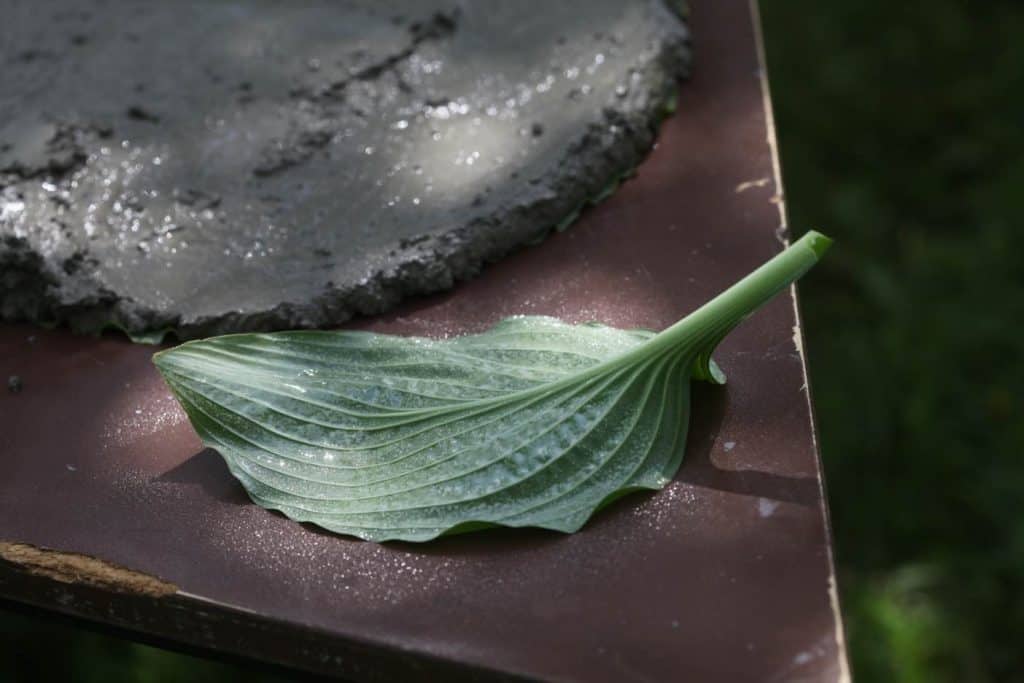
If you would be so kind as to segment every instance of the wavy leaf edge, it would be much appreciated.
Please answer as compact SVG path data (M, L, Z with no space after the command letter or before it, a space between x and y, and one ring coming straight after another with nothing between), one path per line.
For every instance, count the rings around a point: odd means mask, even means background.
M623 330L594 322L573 325L545 316L517 316L503 320L484 332L445 339L395 336L356 331L301 331L233 334L188 342L155 354L153 360L206 446L217 450L254 503L331 531L373 541L420 541L497 526L538 527L568 533L579 531L596 512L629 492L664 488L680 467L687 435L691 379L723 384L726 378L710 354L730 330L814 265L831 244L830 239L812 230L740 281L663 332Z

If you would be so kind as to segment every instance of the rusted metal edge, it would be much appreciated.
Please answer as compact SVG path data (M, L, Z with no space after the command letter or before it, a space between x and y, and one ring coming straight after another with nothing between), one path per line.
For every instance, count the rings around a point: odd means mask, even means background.
M63 583L89 585L118 592L159 598L175 594L178 589L174 584L151 575L114 564L101 559L78 553L42 548L28 544L0 541L0 558L30 574L44 577Z
M800 360L803 383L802 389L806 399L817 479L819 485L821 513L824 521L829 578L828 585L828 597L835 626L834 630L838 659L837 683L851 683L851 674L848 661L845 631L841 613L835 569L832 528L817 429L803 340L802 318L798 301L796 283L788 289L794 312L793 343ZM749 0L755 42L759 65L759 80L766 120L767 142L770 150L775 187L775 194L771 199L779 211L779 225L775 234L784 246L789 246L789 230L779 151L767 64L767 59L758 0ZM736 192L742 192L752 186L760 186L760 181L755 181L747 187L738 187Z
M373 681L409 680L482 681L517 681L526 679L508 672L481 667L383 643L367 641L277 619L183 592L174 583L85 554L43 548L20 542L0 541L0 599L59 613L109 628L124 630L119 634L168 649L185 650L201 656L222 658L225 654L251 660L256 652L260 660L302 672L330 678Z

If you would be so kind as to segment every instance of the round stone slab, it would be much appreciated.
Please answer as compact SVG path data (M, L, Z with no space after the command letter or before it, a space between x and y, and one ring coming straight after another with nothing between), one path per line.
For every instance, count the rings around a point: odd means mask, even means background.
M381 312L406 295L436 291L475 274L484 263L569 224L583 205L602 196L637 165L650 146L689 59L687 33L679 12L663 0L560 0L539 6L519 0L289 3L265 0L153 3L142 0L15 0L4 4L0 40L0 316L63 324L88 333L116 326L137 339L158 339L169 329L184 339L234 331L327 326L356 314Z

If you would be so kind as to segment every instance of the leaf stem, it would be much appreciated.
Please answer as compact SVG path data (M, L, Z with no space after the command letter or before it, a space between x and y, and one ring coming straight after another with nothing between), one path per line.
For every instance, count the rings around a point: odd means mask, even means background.
M711 360L710 354L726 334L762 305L801 276L816 263L832 243L831 239L815 231L810 231L793 244L710 301L657 335L644 346L647 354L670 348L689 348L699 350L695 359L694 378L723 383L724 376Z

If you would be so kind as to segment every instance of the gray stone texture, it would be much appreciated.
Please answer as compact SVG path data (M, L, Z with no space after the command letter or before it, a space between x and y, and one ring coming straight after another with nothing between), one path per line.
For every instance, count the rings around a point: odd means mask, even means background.
M387 309L405 296L440 290L477 273L483 264L568 223L585 203L600 196L640 163L687 67L689 55L685 23L663 0L510 0L378 2L239 0L153 3L141 0L3 0L0 11L0 316L95 332L114 326L139 339L157 339L168 329L184 339L234 331L326 326Z

